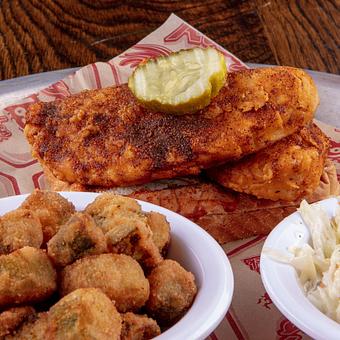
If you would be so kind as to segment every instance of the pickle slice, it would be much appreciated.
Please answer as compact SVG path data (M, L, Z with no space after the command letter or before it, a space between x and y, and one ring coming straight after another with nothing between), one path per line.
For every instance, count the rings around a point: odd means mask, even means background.
M151 110L174 114L188 114L193 113L203 108L208 105L213 97L217 95L224 83L227 70L224 56L214 48L194 48L173 53L169 55L147 60L138 66L130 77L128 83L130 89L141 104Z

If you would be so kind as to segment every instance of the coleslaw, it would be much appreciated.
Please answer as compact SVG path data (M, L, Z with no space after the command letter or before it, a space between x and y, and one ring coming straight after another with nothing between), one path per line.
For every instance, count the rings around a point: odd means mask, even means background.
M265 252L271 257L278 261L291 264L296 270L306 295L310 302L318 308L322 312L340 324L340 208L339 205L333 217L329 218L326 212L318 204L310 205L305 201L302 201L298 210L302 218L309 229L311 237L311 244L295 245L288 248L290 255L282 254L276 250L272 249L266 249Z

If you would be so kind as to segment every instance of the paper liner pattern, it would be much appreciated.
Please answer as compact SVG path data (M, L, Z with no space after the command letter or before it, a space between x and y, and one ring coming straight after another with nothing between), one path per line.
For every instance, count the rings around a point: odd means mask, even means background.
M171 15L165 23L134 46L118 56L105 63L101 62L85 66L73 74L36 93L30 95L2 108L0 112L0 197L14 195L31 192L34 188L44 188L44 176L41 168L37 161L32 159L29 146L23 134L25 112L30 105L38 101L47 102L62 98L86 89L95 89L113 85L118 85L126 82L134 67L144 59L161 55L166 55L173 51L198 46L204 47L211 46L215 47L225 55L229 71L234 71L246 68L246 65L235 56L223 48L175 15ZM223 247L232 262L235 278L235 292L231 308L217 329L210 335L210 339L270 339L307 339L306 335L284 318L271 302L261 283L259 272L259 256L263 242L263 236L251 239L230 243ZM330 138L331 142L330 158L335 162L339 177L340 171L340 129L329 126L321 122L316 122Z

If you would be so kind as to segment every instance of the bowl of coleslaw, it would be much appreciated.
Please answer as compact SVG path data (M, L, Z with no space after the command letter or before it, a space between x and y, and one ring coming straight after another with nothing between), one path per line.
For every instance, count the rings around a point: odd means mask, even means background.
M340 197L324 200L310 205L306 201L302 202L298 211L289 216L279 223L269 235L264 244L261 255L260 262L261 277L266 290L275 305L291 322L311 337L317 339L340 339Z

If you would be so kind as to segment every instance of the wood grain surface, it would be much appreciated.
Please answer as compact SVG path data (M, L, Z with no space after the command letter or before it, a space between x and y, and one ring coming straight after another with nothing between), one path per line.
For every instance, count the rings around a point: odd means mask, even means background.
M128 0L124 1L106 0L1 0L0 4L0 79L6 79L33 73L85 65L92 62L108 60L137 42L164 22L171 12L175 13L246 62L288 65L335 73L339 73L339 8L337 0L238 0L193 0L187 1L171 0Z

